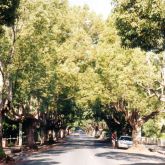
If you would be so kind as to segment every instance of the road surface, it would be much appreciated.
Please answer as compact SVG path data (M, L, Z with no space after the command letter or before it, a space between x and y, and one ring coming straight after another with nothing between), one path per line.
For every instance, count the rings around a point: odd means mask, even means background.
M148 154L140 153L130 153L126 150L118 149L111 149L113 148L109 144L101 142L90 137L88 137L84 134L79 135L81 136L72 136L68 137L65 143L55 147L43 152L34 154L28 157L24 158L23 162L22 163L18 163L18 165L72 165L154 165L158 164L161 165L165 165L165 156L159 154L153 153Z

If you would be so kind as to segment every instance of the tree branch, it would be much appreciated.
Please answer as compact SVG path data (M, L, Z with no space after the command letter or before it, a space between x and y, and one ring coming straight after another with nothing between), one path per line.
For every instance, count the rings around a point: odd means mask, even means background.
M3 66L1 65L3 65L1 61L0 62L0 72L2 76L3 80L4 83L4 77Z
M155 110L157 111L152 112L149 114L143 117L142 118L143 123L147 122L149 119L152 119L156 117L160 112L159 110Z
M160 86L159 88L155 89L148 87L145 86L141 84L137 83L137 85L141 87L142 89L146 91L150 98L151 97L157 96L159 99L161 95L158 91L163 87Z

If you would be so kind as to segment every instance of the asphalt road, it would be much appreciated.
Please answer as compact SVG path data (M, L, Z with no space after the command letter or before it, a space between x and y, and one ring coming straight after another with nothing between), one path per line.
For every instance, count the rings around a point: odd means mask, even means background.
M22 163L17 164L19 165L72 165L157 165L155 164L165 165L165 156L159 154L153 153L130 153L126 150L118 149L114 149L109 145L111 144L104 143L82 134L83 135L77 136L71 136L67 139L65 143L55 147L47 151L41 152L42 153L37 153L25 158Z

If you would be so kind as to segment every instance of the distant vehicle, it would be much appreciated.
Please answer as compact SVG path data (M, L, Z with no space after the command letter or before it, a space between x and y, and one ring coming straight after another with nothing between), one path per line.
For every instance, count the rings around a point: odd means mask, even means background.
M74 136L79 136L86 133L81 129L78 129L76 130L71 134Z
M74 136L80 136L80 133L79 132L75 132L71 134Z
M133 143L132 138L131 136L122 136L118 139L117 143L117 147L120 148L126 148L127 149L131 147Z

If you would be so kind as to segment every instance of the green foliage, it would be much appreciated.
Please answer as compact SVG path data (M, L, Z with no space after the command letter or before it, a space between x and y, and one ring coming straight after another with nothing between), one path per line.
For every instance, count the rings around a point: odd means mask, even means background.
M153 50L161 51L164 50L165 36L164 30L165 20L165 10L164 5L165 7L165 2L161 0L115 0L116 6L115 4L116 25L123 45L131 48L140 47L146 51Z
M97 67L97 71L101 79L101 80L105 87L104 89L105 91L102 96L106 102L116 102L122 98L123 99L127 101L128 105L127 104L127 109L131 111L135 107L141 111L140 113L143 114L159 107L159 102L156 97L152 99L149 99L145 92L137 85L140 84L146 84L147 87L149 83L150 85L154 84L154 80L158 79L160 75L156 75L155 72L154 65L152 69L151 70L150 66L146 65L146 60L145 53L141 51L139 50L141 49L128 50L120 48L115 47L115 48L107 47L107 51L104 46L104 52L102 48L101 47L101 52L98 53Z
M33 2L27 1L21 1L18 11L19 13L19 18L17 24L17 35L18 37L15 44L15 54L13 58L13 62L10 68L13 86L13 103L14 109L18 112L20 105L23 105L23 112L26 118L27 114L33 114L38 110L43 113L45 112L49 114L53 113L57 115L63 123L63 126L74 122L74 120L78 120L81 118L80 111L81 107L77 107L76 103L79 93L76 93L82 89L80 89L83 82L80 79L81 75L80 73L84 74L88 72L88 67L92 69L95 65L94 56L95 50L94 45L97 45L103 25L102 21L93 14L92 14L86 9L69 8L66 1L37 1ZM90 26L86 25L86 20L90 18Z
M15 20L17 17L17 9L19 5L20 0L0 0L0 25L5 25L9 26L14 25Z
M160 135L161 128L160 127L160 123L159 125L158 120L149 120L148 122L143 125L143 129L142 130L144 134L144 136L149 137L159 137Z
M55 0L46 1L48 0L24 1L10 1L13 3L8 4L9 1L2 1L4 4L0 6L3 10L2 14L7 14L1 22L0 24L13 25L11 18L18 18L16 23L16 40L14 44L14 55L11 60L9 53L11 46L11 30L8 28L2 28L6 32L0 39L0 51L1 55L0 59L5 65L4 69L5 75L10 74L10 79L12 82L12 94L13 92L12 104L15 111L18 112L20 107L23 108L23 115L33 115L38 111L50 117L50 120L54 119L59 125L65 127L74 123L78 126L83 125L87 126L88 122L100 121L104 120L111 125L110 119L114 121L114 116L120 123L120 129L128 126L123 114L114 110L113 104L124 100L125 106L125 110L130 114L136 109L141 118L164 106L156 97L150 98L140 85L151 87L157 87L156 80L161 80L159 61L156 64L154 60L155 55L153 52L153 58L149 66L146 59L146 53L139 48L131 49L135 47L140 47L145 50L158 49L163 49L164 41L163 25L164 17L162 2L152 0L152 4L147 0L142 5L142 1L117 1L115 12L106 23L86 8L69 7L67 1ZM120 46L121 42L125 46L132 47L127 49ZM156 9L159 2L161 7ZM12 17L8 15L11 10ZM117 129L117 126L113 123L114 128ZM17 11L20 14L16 16Z
M0 150L0 156L1 160L3 157L4 159L6 155L5 154L5 153L1 147Z
M11 141L8 145L8 147L14 147L16 145L12 142Z
M24 101L24 102L29 101L31 95L40 99L46 99L50 100L50 98L54 95L56 74L55 72L56 68L55 63L56 65L56 53L58 46L58 44L62 42L59 38L64 37L65 34L60 34L68 31L62 26L66 26L61 22L63 21L60 17L60 12L65 14L66 10L65 9L66 4L61 4L57 0L56 2L52 1L48 2L44 1L41 4L39 1L34 3L29 2L22 2L20 5L20 13L23 13L20 16L20 25L23 23L28 22L27 26L23 28L20 34L19 33L20 37L17 41L16 45L16 49L17 53L14 57L13 71L14 93L14 98L16 103ZM28 5L25 11L25 15L26 14L31 12L31 16L27 19L22 10L24 10L24 5ZM57 8L56 13L54 11L54 6Z
M9 123L4 121L3 124L3 128L4 130L8 130L9 129L14 130L18 129L17 126L18 125L12 124L11 126L11 122L9 125Z
M165 139L165 133L162 133L160 136L161 139Z

